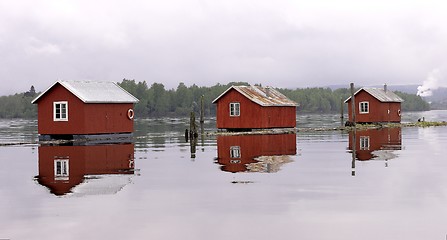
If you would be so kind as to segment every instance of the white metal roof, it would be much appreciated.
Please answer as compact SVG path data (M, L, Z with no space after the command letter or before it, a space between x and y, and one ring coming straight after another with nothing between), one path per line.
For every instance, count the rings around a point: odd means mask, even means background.
M137 103L139 100L122 88L115 82L109 82L87 81L69 81L61 80L56 82L45 91L43 92L32 101L34 104L38 99L44 95L57 84L61 85L85 103Z
M229 90L234 89L252 101L262 106L297 106L297 103L289 99L284 95L278 91L273 88L269 87L264 88L260 86L231 86L214 100L213 99L213 103L216 103L218 99L219 99L229 91Z
M353 95L357 95L360 91L364 90L365 91L381 102L402 102L405 101L393 92L389 90L386 91L382 88L361 88ZM349 101L351 97L350 97L346 99L345 102L347 102Z

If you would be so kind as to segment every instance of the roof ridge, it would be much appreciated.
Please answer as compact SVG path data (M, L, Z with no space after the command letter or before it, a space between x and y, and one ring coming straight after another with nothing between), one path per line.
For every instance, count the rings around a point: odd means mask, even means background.
M213 99L213 103L216 103L218 99L219 99L233 88L235 90L253 102L262 106L297 106L298 104L294 101L291 100L281 93L272 87L264 87L255 85L246 86L242 85L240 86L232 86L225 91L214 100ZM267 89L268 88L268 92Z
M44 95L49 91L56 85L59 84L85 103L135 103L139 101L139 100L127 91L120 86L116 82L110 81L79 80L58 80L53 84L46 90L33 100L32 103L37 102L40 97Z
M363 87L359 89L354 93L354 97L356 95L363 90L364 91L378 100L382 102L403 102L404 100L392 91L388 90L386 91L382 88L367 87ZM351 98L353 96L349 96L344 102L348 102Z

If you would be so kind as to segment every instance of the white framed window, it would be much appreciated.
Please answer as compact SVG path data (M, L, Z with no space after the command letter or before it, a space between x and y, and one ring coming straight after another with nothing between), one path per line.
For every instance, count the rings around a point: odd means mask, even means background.
M230 116L240 116L240 103L230 103Z
M69 160L67 159L55 159L54 162L54 174L55 180L69 180Z
M68 121L68 102L66 101L61 101L57 102L54 102L53 105L53 120L56 121Z
M240 147L241 146L231 146L230 149L230 158L241 158Z
M368 136L360 136L360 150L369 150L370 148L370 137Z
M359 113L362 114L369 113L369 102L365 101L364 102L360 102L359 105Z

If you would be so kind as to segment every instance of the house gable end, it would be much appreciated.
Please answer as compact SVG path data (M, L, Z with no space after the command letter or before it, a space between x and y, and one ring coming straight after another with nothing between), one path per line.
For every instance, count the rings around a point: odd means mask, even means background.
M383 89L373 88L361 88L355 92L353 96L357 96L359 93L364 92L381 102L395 102L399 103L404 101L404 100L391 91L384 91ZM352 96L350 96L343 102L346 103L350 102Z
M54 83L44 91L38 95L38 96L31 101L32 104L37 104L39 100L40 101L43 96L47 95L47 93L49 93L57 84L61 85L60 84L59 82L56 82Z

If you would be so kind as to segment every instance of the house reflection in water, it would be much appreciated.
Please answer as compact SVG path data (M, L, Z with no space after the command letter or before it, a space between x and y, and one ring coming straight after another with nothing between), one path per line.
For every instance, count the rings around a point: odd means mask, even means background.
M134 143L127 143L125 144L91 145L85 146L39 146L39 175L35 177L38 183L48 188L50 192L58 196L70 193L74 195L106 194L115 193L122 189L126 184L130 183L134 170Z
M234 172L277 172L282 165L286 163L291 162L290 155L296 155L296 134L276 134L272 135L247 135L219 136L217 137L218 155L216 163L221 164L221 171Z
M364 161L373 159L382 160L387 160L392 159L396 157L395 150L401 150L402 148L401 128L394 128L369 129L365 130L357 130L355 138L356 146L356 160ZM354 132L349 132L349 150L353 151L353 146Z

